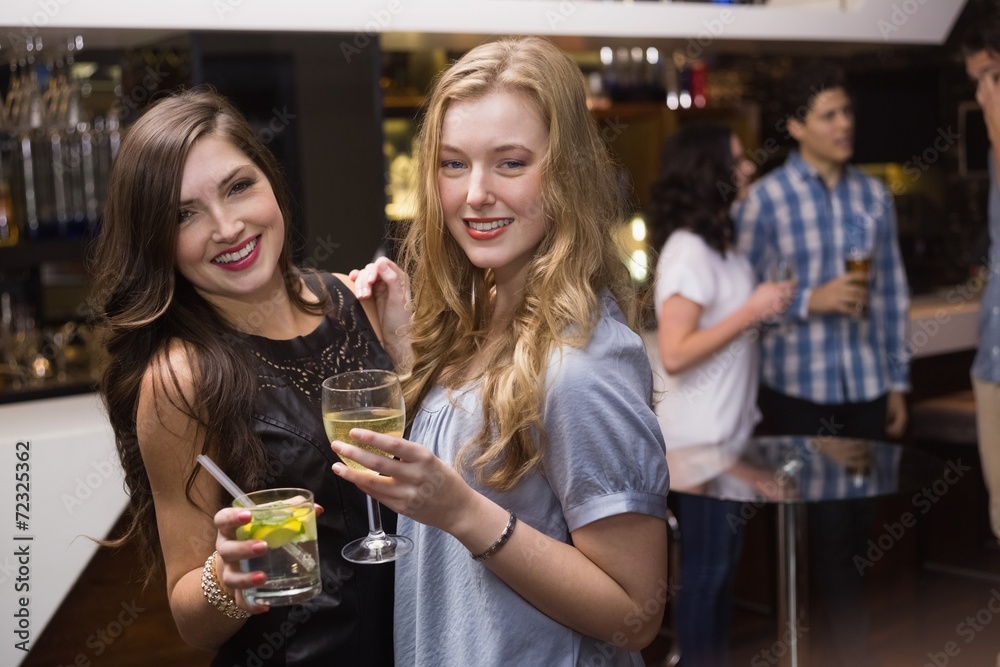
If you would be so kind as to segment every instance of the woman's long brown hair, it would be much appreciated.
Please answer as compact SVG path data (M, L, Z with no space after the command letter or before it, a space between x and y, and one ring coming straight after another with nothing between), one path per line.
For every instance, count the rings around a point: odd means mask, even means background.
M124 534L104 544L115 547L135 539L148 583L163 567L150 483L137 443L136 424L139 393L145 371L153 364L164 364L166 380L154 389L157 401L168 400L195 420L204 438L203 449L244 489L256 488L266 476L267 456L251 425L257 380L254 365L246 349L245 337L197 292L175 268L182 172L190 148L200 139L210 135L233 143L263 171L271 186L285 220L285 241L279 264L290 299L305 312L320 312L325 303L309 305L300 296L301 273L292 263L290 207L285 183L276 161L237 109L212 90L191 90L158 101L129 129L115 162L94 259L95 298L108 360L100 382L100 390L111 422L130 500L130 522ZM193 401L184 401L168 355L170 344L181 344L195 372ZM186 481L188 500L195 475L193 471Z

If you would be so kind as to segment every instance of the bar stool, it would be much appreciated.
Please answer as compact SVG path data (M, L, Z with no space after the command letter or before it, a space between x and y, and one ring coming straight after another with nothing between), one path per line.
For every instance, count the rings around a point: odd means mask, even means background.
M910 426L915 438L919 440L961 445L978 446L975 413L975 403L973 391L969 389L919 401L912 406Z

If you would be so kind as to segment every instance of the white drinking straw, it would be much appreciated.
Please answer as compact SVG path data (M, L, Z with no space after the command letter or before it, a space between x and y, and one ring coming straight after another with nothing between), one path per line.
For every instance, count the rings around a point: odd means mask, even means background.
M211 458L201 453L197 458L198 462L237 500L245 507L253 507L256 505L249 498L246 493L239 488L236 484Z

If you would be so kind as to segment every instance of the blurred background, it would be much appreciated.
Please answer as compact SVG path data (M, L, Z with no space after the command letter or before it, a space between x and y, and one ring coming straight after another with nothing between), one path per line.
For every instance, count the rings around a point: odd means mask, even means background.
M762 2L545 0L301 3L277 13L271 3L178 0L168 6L90 2L83 4L13 0L0 12L0 156L0 405L0 423L15 414L43 414L52 401L92 394L101 354L92 327L94 300L90 287L90 244L99 233L108 172L129 126L152 100L180 86L209 84L233 99L283 165L292 190L299 262L326 270L349 271L382 251L390 254L411 213L413 140L430 82L441 69L472 46L497 34L546 34L576 59L588 81L592 113L617 160L635 215L618 229L636 285L649 289L653 267L641 212L657 168L660 145L683 124L708 120L726 124L739 134L760 175L783 162L788 149L776 90L784 76L806 57L834 58L847 72L856 109L855 165L885 181L895 197L900 245L914 299L911 327L928 340L915 342L913 403L968 388L982 263L986 260L987 137L957 46L958 35L991 0L777 0ZM883 615L874 635L880 665L920 665L955 636L954 625L987 601L982 578L913 579L925 561L964 563L969 555L989 561L987 582L1000 583L997 554L985 553L984 493L977 469L936 504L922 531L912 531L883 563L884 578L871 577L872 607ZM161 590L140 587L128 550L64 562L75 584L36 604L35 648L19 664L203 665L208 657L181 644ZM764 526L748 535L748 555L736 585L741 608L735 619L733 659L747 665L773 644L773 534ZM949 665L990 665L999 648L984 634ZM975 462L974 446L936 443L938 454ZM668 636L647 651L650 666L671 656ZM889 519L907 508L904 500L883 510ZM68 541L78 540L79 529L64 526ZM96 461L113 461L106 452L87 456Z

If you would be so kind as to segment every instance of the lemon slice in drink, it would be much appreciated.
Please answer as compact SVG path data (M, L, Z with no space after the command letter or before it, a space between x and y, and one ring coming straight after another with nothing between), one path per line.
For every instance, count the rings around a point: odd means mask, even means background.
M299 531L280 526L265 526L258 532L264 535L255 535L253 539L261 539L267 542L269 549L276 549L281 547L299 535Z
M279 548L303 533L303 523L295 518L290 518L279 524L254 522L237 528L237 538L243 540L264 540L270 549Z

